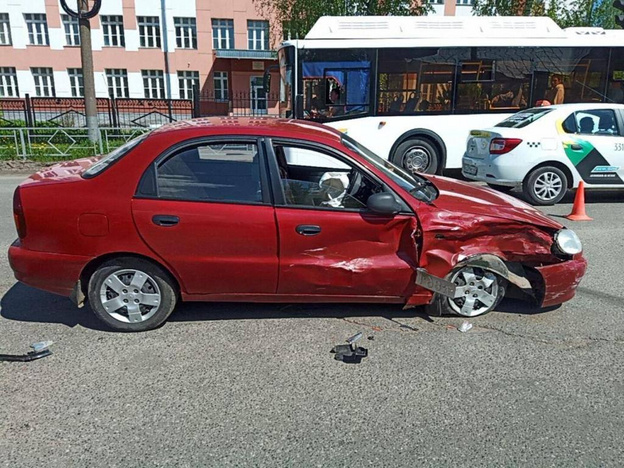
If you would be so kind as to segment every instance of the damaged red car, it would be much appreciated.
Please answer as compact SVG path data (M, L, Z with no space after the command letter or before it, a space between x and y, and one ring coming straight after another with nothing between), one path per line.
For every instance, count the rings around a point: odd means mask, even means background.
M179 301L312 302L367 302L426 305L431 314L481 315L492 310L506 294L515 294L543 307L559 304L572 298L587 266L577 234L514 198L487 189L441 177L409 175L340 132L316 124L264 118L252 119L212 118L170 124L131 141L106 156L63 163L30 176L14 193L14 217L19 237L9 249L9 262L19 282L71 298L80 307L87 301L96 315L115 331L142 331L162 325Z

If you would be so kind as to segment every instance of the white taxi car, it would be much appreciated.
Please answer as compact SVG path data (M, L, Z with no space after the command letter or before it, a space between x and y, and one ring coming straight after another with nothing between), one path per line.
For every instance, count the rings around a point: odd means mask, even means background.
M463 158L462 173L468 179L482 181L499 190L510 190L515 187L521 187L526 198L535 205L546 205L558 203L569 189L578 187L580 181L584 181L586 188L624 188L624 104L597 104L585 103L557 105L527 109L513 115L491 128L471 131L467 141L467 149Z

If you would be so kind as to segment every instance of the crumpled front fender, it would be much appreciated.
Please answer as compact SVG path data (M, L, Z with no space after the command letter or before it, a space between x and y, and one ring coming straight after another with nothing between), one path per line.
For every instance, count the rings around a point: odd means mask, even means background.
M455 265L454 269L465 267L478 267L495 273L526 292L529 292L532 288L531 284L527 278L525 272L521 267L515 268L516 272L511 271L509 267L501 258L491 254L478 254L467 257Z

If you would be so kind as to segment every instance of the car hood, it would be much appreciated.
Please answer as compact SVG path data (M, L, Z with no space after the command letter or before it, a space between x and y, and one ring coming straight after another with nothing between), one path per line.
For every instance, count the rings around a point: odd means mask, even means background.
M533 207L511 196L503 194L491 189L438 176L427 176L440 192L438 197L431 203L437 208L445 211L485 217L502 219L512 222L525 223L553 229L560 229L564 226L549 218Z
M40 171L32 175L20 185L52 183L68 182L82 179L81 174L92 165L100 159L97 157L91 157L89 158L85 158L67 161L47 167Z

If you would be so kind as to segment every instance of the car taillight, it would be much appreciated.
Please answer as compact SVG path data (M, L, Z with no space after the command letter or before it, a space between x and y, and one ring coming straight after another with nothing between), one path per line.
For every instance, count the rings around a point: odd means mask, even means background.
M14 220L19 238L22 239L26 237L26 223L19 186L14 192L13 203L13 208Z
M489 150L490 154L504 154L509 152L519 145L522 141L521 139L513 138L493 138L490 143L490 148Z

